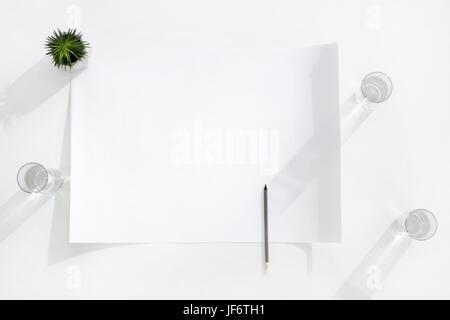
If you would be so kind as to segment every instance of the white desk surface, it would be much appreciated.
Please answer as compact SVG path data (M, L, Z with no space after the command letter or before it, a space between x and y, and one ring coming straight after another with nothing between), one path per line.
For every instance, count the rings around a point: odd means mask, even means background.
M398 214L422 206L436 213L439 221L438 233L431 241L412 244L373 297L378 298L450 298L450 285L448 245L449 239L450 146L448 121L450 114L446 93L449 86L450 22L445 18L450 8L447 0L357 1L231 1L195 1L188 4L181 1L63 1L4 1L0 4L2 39L9 49L2 52L1 94L19 94L17 100L8 100L0 118L0 148L2 159L0 174L0 212L14 211L31 216L8 237L0 242L0 298L331 298ZM391 99L370 115L342 148L343 244L275 245L271 248L272 263L268 273L262 271L262 247L256 244L160 245L133 245L109 246L68 244L68 189L44 203L29 200L25 203L15 184L16 169L26 161L35 161L68 170L68 81L64 75L56 76L43 57L42 41L53 29L67 24L81 23L87 39L95 45L119 50L123 46L198 46L202 44L233 46L237 44L257 46L264 42L315 43L338 41L340 46L340 94L342 103L356 90L362 77L370 71L381 70L393 76L395 89Z

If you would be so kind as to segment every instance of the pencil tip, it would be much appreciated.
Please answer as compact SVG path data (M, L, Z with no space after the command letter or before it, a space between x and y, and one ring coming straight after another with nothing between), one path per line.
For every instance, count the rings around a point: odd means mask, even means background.
M269 262L266 262L265 264L265 268L268 269L269 265Z
M267 190L267 185L265 185L264 190Z

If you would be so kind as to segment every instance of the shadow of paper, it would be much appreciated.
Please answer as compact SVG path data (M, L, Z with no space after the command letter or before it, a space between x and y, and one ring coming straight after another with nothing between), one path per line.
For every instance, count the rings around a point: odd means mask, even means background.
M20 76L11 84L3 88L0 98L0 122L7 126L12 126L12 118L24 116L31 112L63 88L75 77L79 75L82 71L69 71L62 69L55 68L52 64L50 57L44 57L35 65Z
M321 54L316 62L311 74L313 115L313 125L314 135L289 161L274 177L270 182L271 202L271 214L278 215L283 214L303 192L313 179L317 182L318 204L319 219L318 224L319 237L327 242L330 226L335 229L336 224L340 225L339 219L330 222L330 212L336 210L335 206L340 203L340 193L336 189L336 185L339 181L340 170L339 163L336 164L336 154L339 154L339 132L336 132L336 137L330 136L330 131L322 129L332 126L336 126L335 122L339 116L337 108L334 112L330 104L333 99L338 99L338 90L336 86L337 80L329 76L329 71L336 68L337 62L333 56L334 52L330 51ZM330 98L335 93L335 97Z
M62 189L55 196L54 210L53 214L48 255L48 266L65 260L74 257L97 250L114 247L118 245L114 244L73 244L69 243L70 204L70 121L71 99L71 95L69 92L69 97L62 151L59 171L60 170L66 179Z
M397 218L390 226L380 238L372 249L368 253L350 276L339 289L335 296L336 299L370 299L373 294L382 289L382 283L400 260L412 243L413 241L405 231L404 226L401 222L403 218Z
M0 243L9 236L27 220L33 214L41 208L52 196L48 194L29 194L22 191L19 191L0 206Z
M312 244L310 243L292 243L290 244L298 248L305 254L307 266L306 264L306 275L309 276L312 274L313 259L312 250Z

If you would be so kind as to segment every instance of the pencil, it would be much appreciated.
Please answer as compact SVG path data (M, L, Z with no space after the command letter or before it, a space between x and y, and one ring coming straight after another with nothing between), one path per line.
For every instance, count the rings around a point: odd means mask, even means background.
M267 185L265 185L264 190L264 239L265 263L265 267L267 268L269 264L269 248L268 229L268 190Z

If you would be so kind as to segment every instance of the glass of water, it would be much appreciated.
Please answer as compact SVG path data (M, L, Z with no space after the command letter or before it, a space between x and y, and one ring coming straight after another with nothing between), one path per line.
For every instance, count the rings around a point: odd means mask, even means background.
M438 225L437 220L433 213L427 210L423 209L416 209L408 214L405 219L404 226L408 235L413 239L421 241L427 240L434 236L437 230Z
M373 72L369 74L362 80L361 89L362 96L370 103L375 104L381 103L387 100L391 96L393 89L393 85L391 79L385 74L381 72Z
M41 193L54 192L61 188L62 184L63 186L64 179L63 175L57 170L45 168L44 166L40 164L35 162L31 162L23 165L19 170L17 174L17 181L19 188L23 191L27 193Z

